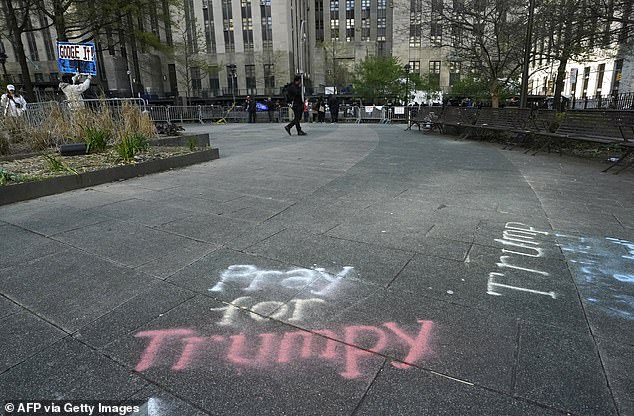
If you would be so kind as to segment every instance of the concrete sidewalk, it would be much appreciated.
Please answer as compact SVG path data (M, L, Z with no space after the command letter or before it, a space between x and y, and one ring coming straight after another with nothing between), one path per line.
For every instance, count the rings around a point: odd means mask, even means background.
M396 126L358 125L306 125L307 137L288 136L280 124L192 126L191 131L209 131L222 156L218 161L0 208L0 399L145 400L141 414L162 415L548 415L634 415L634 169L616 175L600 173L601 163L545 154L534 157L486 143L458 142L449 137L428 136Z

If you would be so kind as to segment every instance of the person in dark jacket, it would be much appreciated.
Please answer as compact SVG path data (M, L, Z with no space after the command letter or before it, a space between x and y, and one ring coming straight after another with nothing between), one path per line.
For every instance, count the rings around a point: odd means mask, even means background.
M293 82L289 85L287 94L292 104L292 108L294 115L294 119L287 125L284 128L289 135L291 135L291 130L294 125L297 130L299 136L306 135L306 133L301 129L300 122L302 118L304 109L304 104L302 98L301 76L295 76Z
M256 101L249 96L247 96L245 104L245 109L248 113L248 122L251 123L256 123L257 105Z
M331 115L331 122L335 123L338 122L339 107L339 103L337 98L335 95L331 95L328 99L328 103Z

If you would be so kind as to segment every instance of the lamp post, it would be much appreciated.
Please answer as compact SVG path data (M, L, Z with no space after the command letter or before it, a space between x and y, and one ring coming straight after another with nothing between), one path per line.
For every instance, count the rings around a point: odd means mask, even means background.
M529 62L531 54L532 35L533 27L535 0L529 0L529 11L526 35L525 39L523 68L522 73L521 90L519 108L527 108L528 85L529 69Z
M3 70L3 74L5 79L5 81L8 77L5 65L8 57L5 52L0 52L0 65L1 65Z
M231 86L233 101L233 102L234 107L236 102L235 97L235 90L237 74L237 66L234 64L229 64L228 67L230 72L231 78Z
M306 38L305 27L305 20L301 20L300 27L300 31L301 41L299 59L299 69L301 80L302 103L304 103L305 99L304 76L304 51Z
M406 75L405 94L405 98L404 102L405 110L407 114L407 119L408 129L411 129L410 118L410 111L408 107L409 84L409 74L411 67L408 63L404 67L404 68Z
M409 85L409 74L411 67L409 64L404 65L404 67L406 75L405 93L405 97L404 104L406 107L408 103Z

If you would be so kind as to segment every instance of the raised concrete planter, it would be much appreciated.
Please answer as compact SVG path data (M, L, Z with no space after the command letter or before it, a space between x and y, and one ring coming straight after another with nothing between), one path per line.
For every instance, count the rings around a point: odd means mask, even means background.
M88 172L75 175L70 175L46 179L41 181L20 183L0 187L0 205L3 205L26 200L106 183L164 171L171 169L183 167L203 162L219 159L219 151L216 147L205 150L158 160L153 160L136 164L119 166L97 171ZM184 137L186 143L188 138Z

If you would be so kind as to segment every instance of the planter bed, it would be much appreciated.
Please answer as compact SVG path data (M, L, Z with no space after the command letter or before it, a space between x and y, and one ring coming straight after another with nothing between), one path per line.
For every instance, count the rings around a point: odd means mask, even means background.
M190 138L181 136L175 139L169 138L152 141L149 150L137 154L134 161L125 163L117 161L112 151L87 155L63 157L55 154L55 158L63 162L68 169L52 171L43 155L38 155L0 162L0 166L7 171L22 176L18 182L10 181L0 187L0 205L7 204L115 181L126 179L218 159L219 149L206 147L191 150L187 145ZM196 146L209 145L208 135L195 139Z

